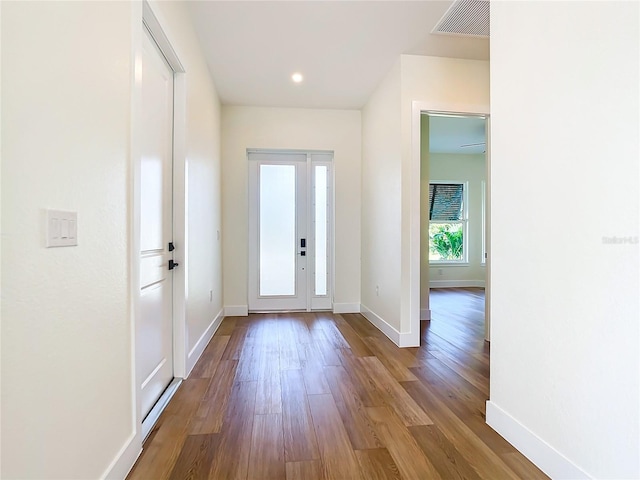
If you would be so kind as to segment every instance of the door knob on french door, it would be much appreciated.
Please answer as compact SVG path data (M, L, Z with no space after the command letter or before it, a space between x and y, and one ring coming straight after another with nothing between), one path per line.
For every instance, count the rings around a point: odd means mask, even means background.
M169 270L173 270L175 268L179 266L179 263L175 262L173 261L175 260L170 259L168 262L168 268Z

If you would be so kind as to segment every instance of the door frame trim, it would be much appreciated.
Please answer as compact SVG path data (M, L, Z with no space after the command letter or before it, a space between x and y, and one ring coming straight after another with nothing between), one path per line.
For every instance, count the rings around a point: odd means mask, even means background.
M140 161L141 157L142 107L141 73L142 43L145 28L148 30L174 73L173 146L173 196L172 200L173 214L172 239L178 248L174 253L174 258L183 268L179 268L173 272L173 305L172 309L173 321L173 360L174 382L170 385L175 385L175 379L186 378L186 278L187 260L186 249L180 246L186 246L186 229L187 225L185 193L186 170L185 151L186 123L186 95L185 70L171 42L166 23L150 3L145 0L136 9L134 14L133 37L133 58L131 128L130 232L130 248L129 253L131 334L132 388L132 399L134 410L133 426L141 445L150 429L146 421L144 428L141 407L140 379L137 368L136 348L138 336L137 327L140 316L139 275L140 226L141 210L140 188L141 174ZM155 423L162 410L154 408L150 414L150 423ZM164 396L158 403L166 405L169 399ZM172 393L177 389L170 387L166 390Z
M420 277L421 263L420 255L421 235L421 180L420 176L421 168L421 117L422 113L461 116L483 116L486 120L486 124L490 126L490 106L481 104L455 105L424 101L413 101L411 115L411 148L409 190L409 205L410 209L409 232L408 272L409 286L408 319L409 331L401 333L406 337L405 345L418 346L420 341L421 281ZM490 234L487 233L487 251L485 293L487 300L485 306L490 305L490 243ZM487 130L486 178L488 194L490 191L490 130ZM485 339L490 339L490 318L486 311L485 332ZM490 216L486 217L486 229L490 233ZM487 206L490 202L490 195L487 195ZM426 308L430 310L427 299Z

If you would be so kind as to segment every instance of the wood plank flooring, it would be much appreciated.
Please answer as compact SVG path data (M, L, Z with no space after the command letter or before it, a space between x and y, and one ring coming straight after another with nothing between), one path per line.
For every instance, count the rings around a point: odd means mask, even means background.
M540 479L548 478L485 423L485 402L488 398L489 346L483 339L484 292L480 289L444 289L431 291L432 321L422 323L422 347L399 349L360 314L303 313L265 314L226 318L210 343L189 378L184 381L144 445L143 452L128 477L132 480L189 479L305 480L396 479Z

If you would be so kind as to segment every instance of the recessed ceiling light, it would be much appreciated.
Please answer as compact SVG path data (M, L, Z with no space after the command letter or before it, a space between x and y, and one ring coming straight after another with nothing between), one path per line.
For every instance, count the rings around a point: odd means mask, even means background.
M303 76L301 73L295 72L291 77L293 82L297 83L301 83L303 80Z

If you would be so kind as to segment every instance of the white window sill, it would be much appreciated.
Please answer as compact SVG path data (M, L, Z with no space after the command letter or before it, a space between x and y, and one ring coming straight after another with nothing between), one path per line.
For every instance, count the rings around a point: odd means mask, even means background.
M432 261L428 264L433 267L446 266L458 266L467 267L470 265L469 262L457 262L437 261Z

